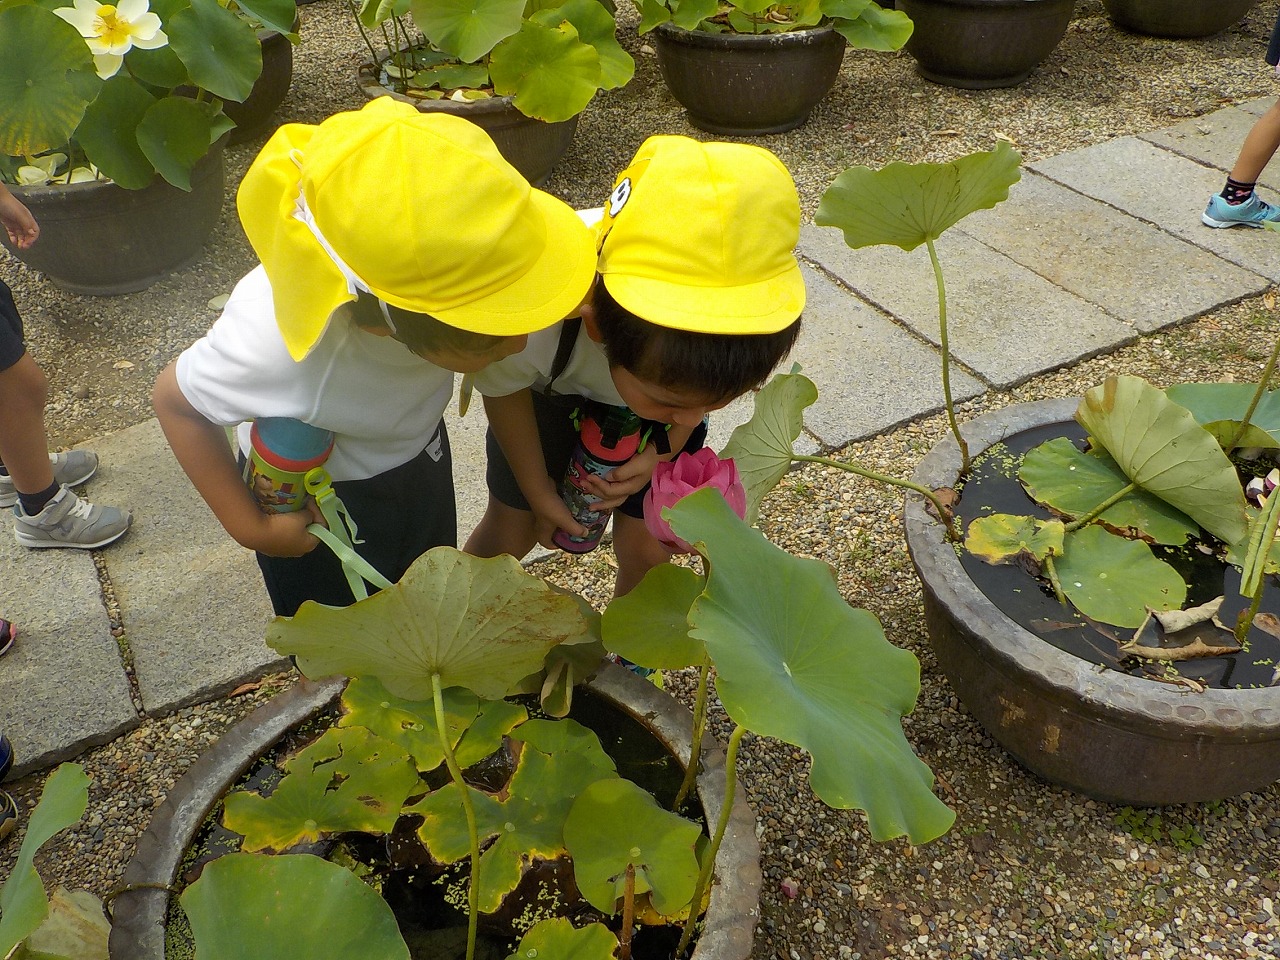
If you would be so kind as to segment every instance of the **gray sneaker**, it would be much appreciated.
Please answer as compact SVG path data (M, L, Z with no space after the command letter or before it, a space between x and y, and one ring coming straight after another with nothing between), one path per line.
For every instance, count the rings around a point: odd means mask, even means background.
M113 542L126 532L132 519L130 514L113 507L96 506L79 497L64 485L39 514L32 516L26 514L20 501L14 507L16 540L21 545L34 548L97 548Z
M54 481L60 485L75 486L83 483L93 476L98 467L98 458L95 453L83 450L74 450L49 455ZM3 474L0 478L0 508L12 507L18 500L18 495L11 477Z

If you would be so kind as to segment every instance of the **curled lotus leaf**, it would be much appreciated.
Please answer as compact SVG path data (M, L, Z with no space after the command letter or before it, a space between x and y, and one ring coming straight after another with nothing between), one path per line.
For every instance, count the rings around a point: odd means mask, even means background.
M1075 416L1134 483L1180 510L1210 533L1229 544L1237 544L1247 535L1248 525L1244 495L1235 468L1211 434L1203 429L1188 410L1170 400L1165 393L1136 376L1110 376L1103 384L1086 392Z
M819 561L799 558L779 549L737 517L716 490L699 490L664 512L678 536L697 547L709 566L708 585L689 612L691 632L704 643L717 671L717 693L734 722L758 734L775 737L807 750L813 756L809 782L817 797L832 807L864 809L873 839L882 840L906 834L914 844L934 839L949 828L955 816L932 792L933 774L915 754L903 733L900 717L913 709L919 690L919 663L911 653L890 645L872 613L850 607L841 596L831 568Z
M490 71L495 93L513 97L514 104L524 115L550 122L565 121L582 112L599 89L601 74L600 56L594 47L581 41L573 24L566 19L551 27L533 20L525 22L518 32L496 46L490 57Z
M1081 612L1092 619L1126 628L1137 628L1145 621L1148 609L1165 610L1181 608L1186 598L1186 584L1172 566L1155 557L1146 542L1119 537L1094 523L1067 535L1064 555L1057 563L1057 573L1063 592Z
M660 564L649 571L640 583L627 594L613 600L606 609L601 623L606 648L632 662L652 669L679 669L702 662L706 654L703 643L689 634L688 610L704 588L705 579L694 570L673 564Z
M1087 514L1128 485L1130 480L1104 450L1082 452L1066 437L1058 437L1034 448L1025 455L1017 476L1030 497L1058 513L1073 518ZM1118 532L1135 531L1146 538L1161 544L1181 544L1199 531L1195 522L1174 507L1142 489L1138 488L1098 516L1101 522Z
M965 546L969 552L991 564L1008 563L1027 553L1042 563L1047 556L1062 556L1065 524L1058 520L1044 520L1032 517L997 514L975 519L968 527Z
M520 30L526 0L409 0L414 23L430 43L450 56L467 63L475 62L490 53L498 43Z
M537 922L523 937L515 953L510 955L506 960L528 960L535 957L544 957L550 960L614 960L618 943L616 936L602 923L592 923L576 929L568 918L556 917Z
M567 0L557 6L537 12L533 18L547 26L556 26L562 19L571 22L581 41L593 47L598 55L600 67L599 88L608 90L623 86L634 76L635 62L618 41L616 20L598 0Z

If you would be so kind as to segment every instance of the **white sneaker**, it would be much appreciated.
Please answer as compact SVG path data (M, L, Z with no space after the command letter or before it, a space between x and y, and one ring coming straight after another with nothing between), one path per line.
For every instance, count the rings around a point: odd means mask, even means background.
M38 515L31 516L26 514L20 501L14 507L16 540L19 544L34 548L74 548L91 549L107 545L122 536L131 524L131 515L114 507L100 507L80 498L67 487L63 486Z
M85 482L96 473L99 461L96 454L86 450L73 450L62 453L48 454L53 471L54 483L71 487ZM18 500L18 495L11 477L3 474L0 478L0 508L12 507Z

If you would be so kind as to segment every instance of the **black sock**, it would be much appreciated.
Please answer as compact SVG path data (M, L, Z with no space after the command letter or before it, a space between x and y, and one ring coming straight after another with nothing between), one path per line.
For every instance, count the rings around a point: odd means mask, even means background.
M24 513L28 516L34 516L42 511L45 507L58 493L61 486L55 481L44 490L34 494L17 493Z
M1231 205L1237 205L1249 199L1252 195L1257 182L1245 183L1239 182L1228 177L1226 185L1220 195Z
M9 472L2 462L0 462L0 476L8 476Z

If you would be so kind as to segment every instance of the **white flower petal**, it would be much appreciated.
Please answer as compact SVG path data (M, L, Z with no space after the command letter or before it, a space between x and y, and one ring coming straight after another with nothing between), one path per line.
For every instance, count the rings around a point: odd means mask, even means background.
M78 7L64 7L56 9L52 12L63 19L77 29L81 36L87 38L95 36L94 25L96 21L96 3L93 11L85 11Z
M116 7L117 15L120 19L128 22L137 23L139 18L147 14L149 9L148 0L120 0Z
M49 181L49 177L45 170L38 167L30 165L24 165L17 168L16 176L18 184L23 185L46 185Z
M117 73L123 61L123 55L108 53L94 54L94 61L98 76L102 79L109 79Z
M153 49L165 46L168 42L168 38L164 31L157 29L154 35L148 38L144 38L135 36L133 39L133 46L143 49Z
M92 181L96 179L96 171L88 167L77 167L70 171L69 178L69 183L75 183Z

